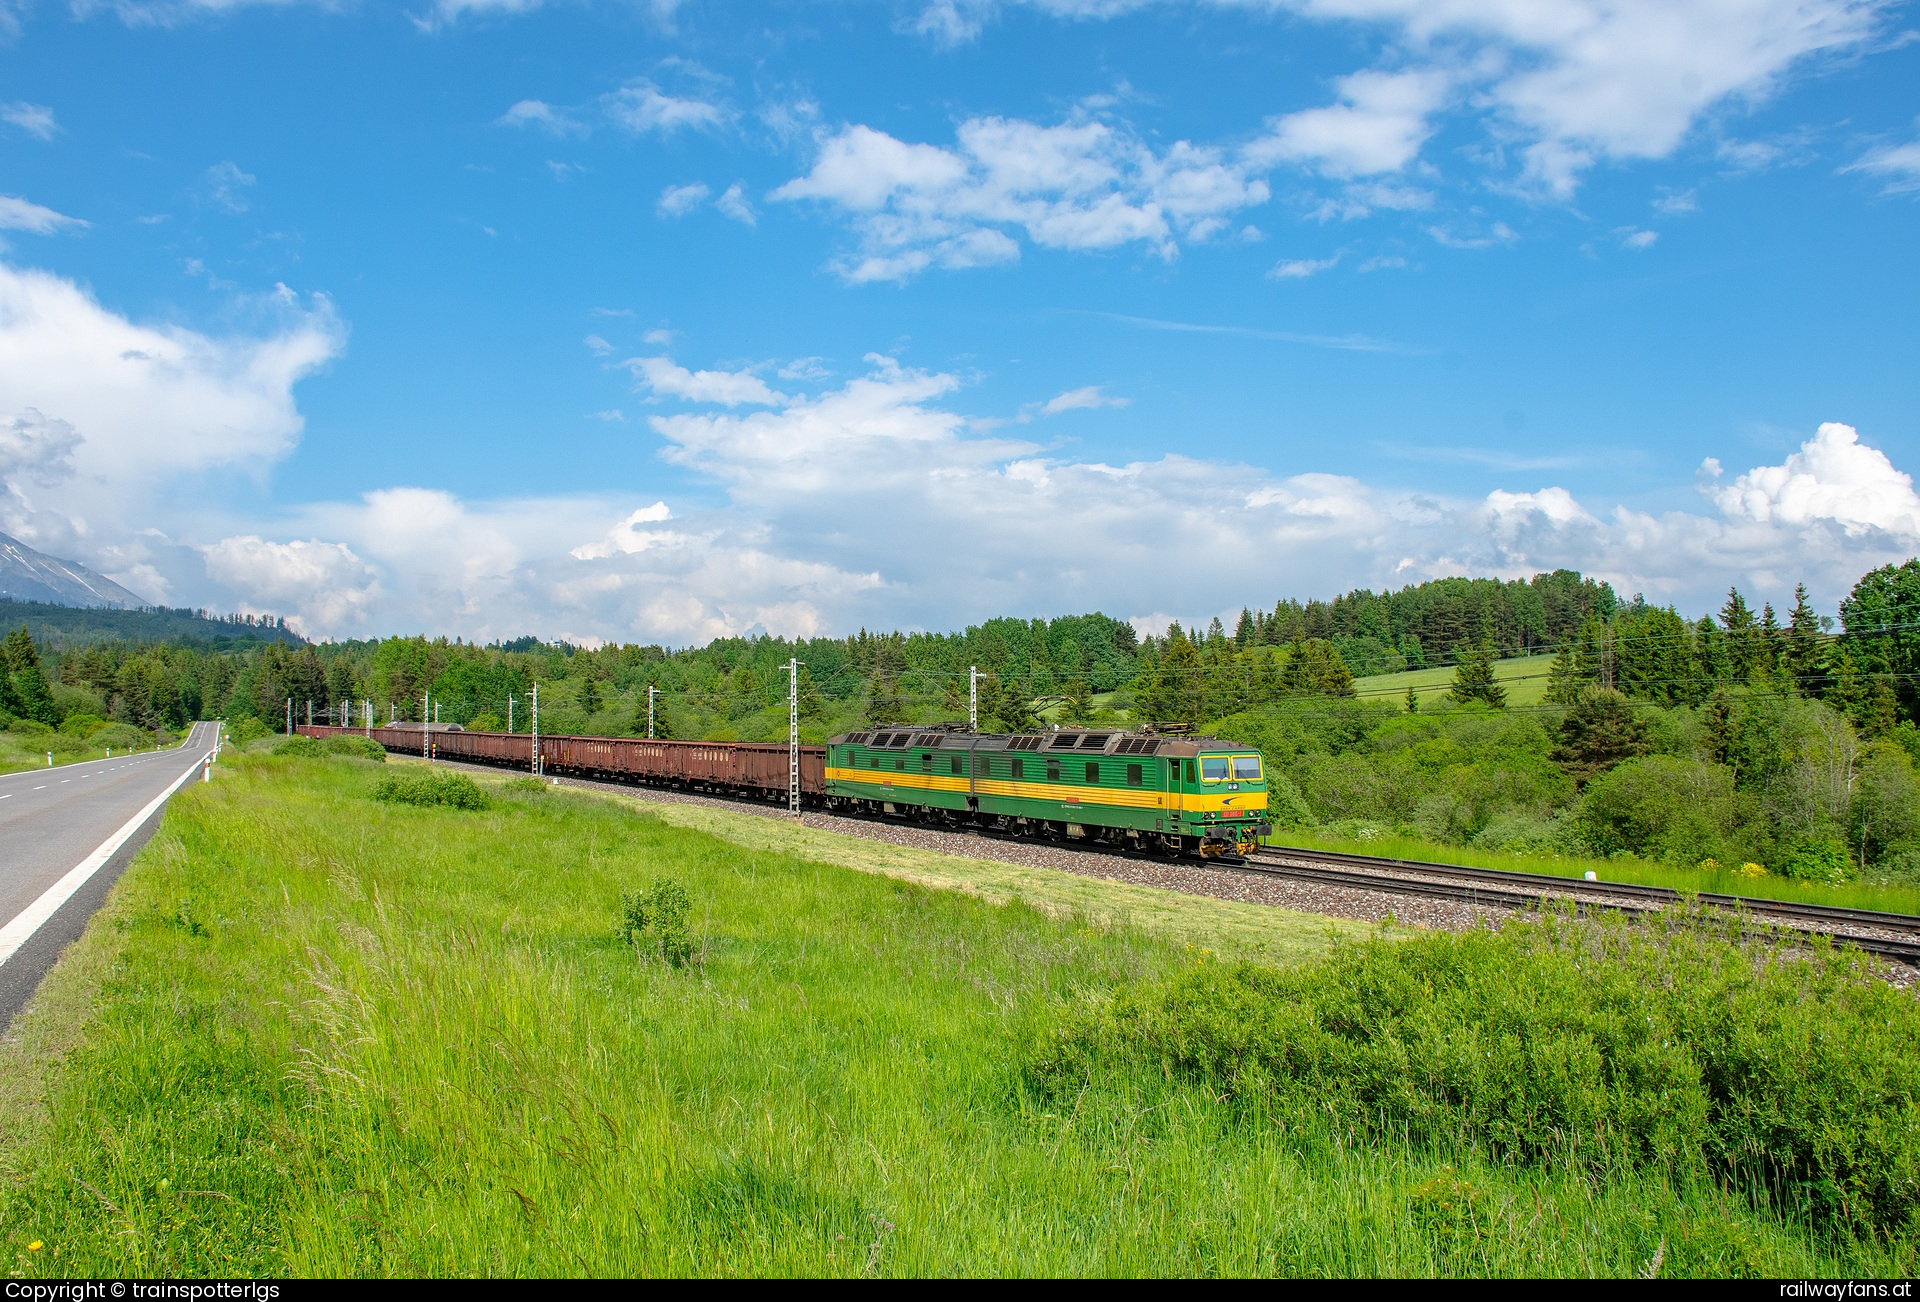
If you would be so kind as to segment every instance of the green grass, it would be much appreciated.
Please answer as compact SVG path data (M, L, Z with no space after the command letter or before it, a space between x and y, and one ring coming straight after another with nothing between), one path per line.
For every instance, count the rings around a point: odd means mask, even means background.
M1232 911L1141 912L1145 899L1084 878L993 877L1008 865L936 864L759 819L706 829L676 825L631 801L494 784L486 811L396 806L369 798L380 765L233 754L210 785L191 786L0 1047L0 1250L18 1275L1147 1274L1635 1275L1658 1255L1668 1273L1817 1276L1912 1273L1913 1245L1822 1236L1765 1210L1764 1200L1708 1182L1498 1164L1444 1145L1385 1142L1333 1124L1257 1125L1207 1087L1169 1082L1152 1099L1030 1092L1021 1065L1069 1007L1206 966L1209 934L1227 951L1263 941ZM697 964L684 970L643 957L617 939L622 896L667 876L687 887ZM1295 918L1277 932L1306 957L1329 943L1324 919L1317 948ZM1029 884L1059 893L1032 906L1011 895Z
M6 732L0 732L0 773L10 773L48 767L47 754L52 751L52 768L109 757L105 747L91 744L72 737L57 734L47 737ZM118 746L114 747L114 756L132 753L151 754L156 748L150 741L142 748L134 752Z
M1402 700L1411 686L1423 705L1437 701L1450 690L1455 671L1453 665L1358 678L1354 681L1356 694L1364 698L1373 697ZM1510 706L1536 705L1544 700L1549 683L1548 674L1554 656L1550 654L1496 660L1494 664L1495 679L1507 689L1506 703Z
M1796 880L1775 875L1756 878L1739 875L1736 864L1711 871L1625 856L1610 859L1488 851L1430 841L1414 836L1387 834L1365 840L1329 836L1310 829L1288 829L1269 839L1270 843L1385 857L1577 878L1592 870L1599 879L1659 886L1684 891L1737 895L1920 915L1920 887L1857 882L1832 884Z

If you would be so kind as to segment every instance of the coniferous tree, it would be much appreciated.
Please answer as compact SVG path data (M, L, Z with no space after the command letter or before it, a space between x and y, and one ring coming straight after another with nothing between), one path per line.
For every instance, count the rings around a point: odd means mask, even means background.
M1730 587L1727 600L1721 611L1721 625L1726 653L1726 672L1734 682L1744 682L1750 679L1756 664L1757 625L1752 612L1736 587Z
M1248 608L1242 608L1234 637L1235 644L1239 649L1244 649L1254 644L1257 631L1253 614Z
M4 653L8 666L11 670L12 694L17 701L20 715L50 726L60 723L60 712L52 697L49 683L42 668L37 647L26 627L22 626L5 639Z
M1489 643L1463 653L1457 666L1450 692L1451 699L1458 702L1480 701L1494 708L1504 708L1506 692L1495 680L1494 668L1495 650Z
M1649 751L1648 726L1619 692L1597 688L1585 690L1567 712L1559 728L1557 743L1548 758L1574 778L1577 785L1584 788L1589 781L1624 761Z
M1804 582L1795 587L1795 605L1789 616L1789 623L1784 636L1783 660L1786 668L1802 693L1815 696L1820 690L1822 651L1819 622L1809 603Z
M602 708L602 698L596 680L589 675L583 681L577 697L577 705L590 718Z
M1417 693L1411 682L1406 689L1405 704L1406 712L1410 714L1418 712L1419 705Z
M1564 639L1558 647L1549 672L1549 683L1545 698L1548 702L1563 705L1571 705L1578 699L1581 689L1578 656L1574 643Z

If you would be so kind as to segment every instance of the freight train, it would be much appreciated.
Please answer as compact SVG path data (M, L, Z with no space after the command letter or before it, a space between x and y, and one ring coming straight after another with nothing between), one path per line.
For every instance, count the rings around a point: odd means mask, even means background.
M1177 855L1241 856L1270 832L1263 756L1255 749L1216 739L1131 729L1058 728L1012 735L974 733L949 726L895 725L833 736L824 746L800 746L797 781L803 805L835 811L897 818L951 828L979 828L1032 837L1098 841ZM369 736L395 754L421 755L426 748L438 758L776 802L789 800L792 754L781 744L542 735L537 758L530 735L413 726L364 729L298 727L297 731L317 738L342 733Z

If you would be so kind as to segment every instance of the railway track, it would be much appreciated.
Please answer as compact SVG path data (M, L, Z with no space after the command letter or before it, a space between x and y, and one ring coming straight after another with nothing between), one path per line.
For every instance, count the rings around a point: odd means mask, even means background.
M1669 888L1621 882L1598 882L1556 876L1395 859L1305 848L1276 846L1264 848L1235 866L1240 870L1368 890L1451 900L1502 908L1530 909L1549 902L1572 901L1581 906L1635 914L1657 912L1682 900L1680 893ZM1735 895L1700 893L1696 898L1708 906L1735 911L1796 930L1823 935L1869 952L1920 966L1920 916Z

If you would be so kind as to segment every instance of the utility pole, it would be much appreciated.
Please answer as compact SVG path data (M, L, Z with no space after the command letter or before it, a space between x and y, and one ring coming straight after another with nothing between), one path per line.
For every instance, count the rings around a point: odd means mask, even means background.
M789 665L790 686L789 701L790 728L789 745L789 799L790 813L798 818L800 810L799 741L797 675L799 664L796 658L790 658Z
M290 737L293 735L293 723L292 698L287 698L286 703L286 735Z
M508 728L509 735L514 731L513 723L514 717L515 698L510 694L508 700L509 709Z
M648 730L647 735L650 740L655 738L655 699L656 689L654 685L648 684Z
M969 732L978 733L977 696L978 672L977 666L969 666Z
M537 777L541 772L539 749L538 714L538 688L536 682L531 689L531 705L532 723L531 772Z
M391 700L389 703L389 728L393 725L396 720L396 706Z
M366 737L370 740L373 721L373 704L369 698L364 700L363 716L365 723Z
M307 727L313 727L313 702L310 697L306 702L306 707L305 722Z
M432 756L430 748L431 732L429 722L429 712L430 694L423 695L422 714L422 757L432 762Z

